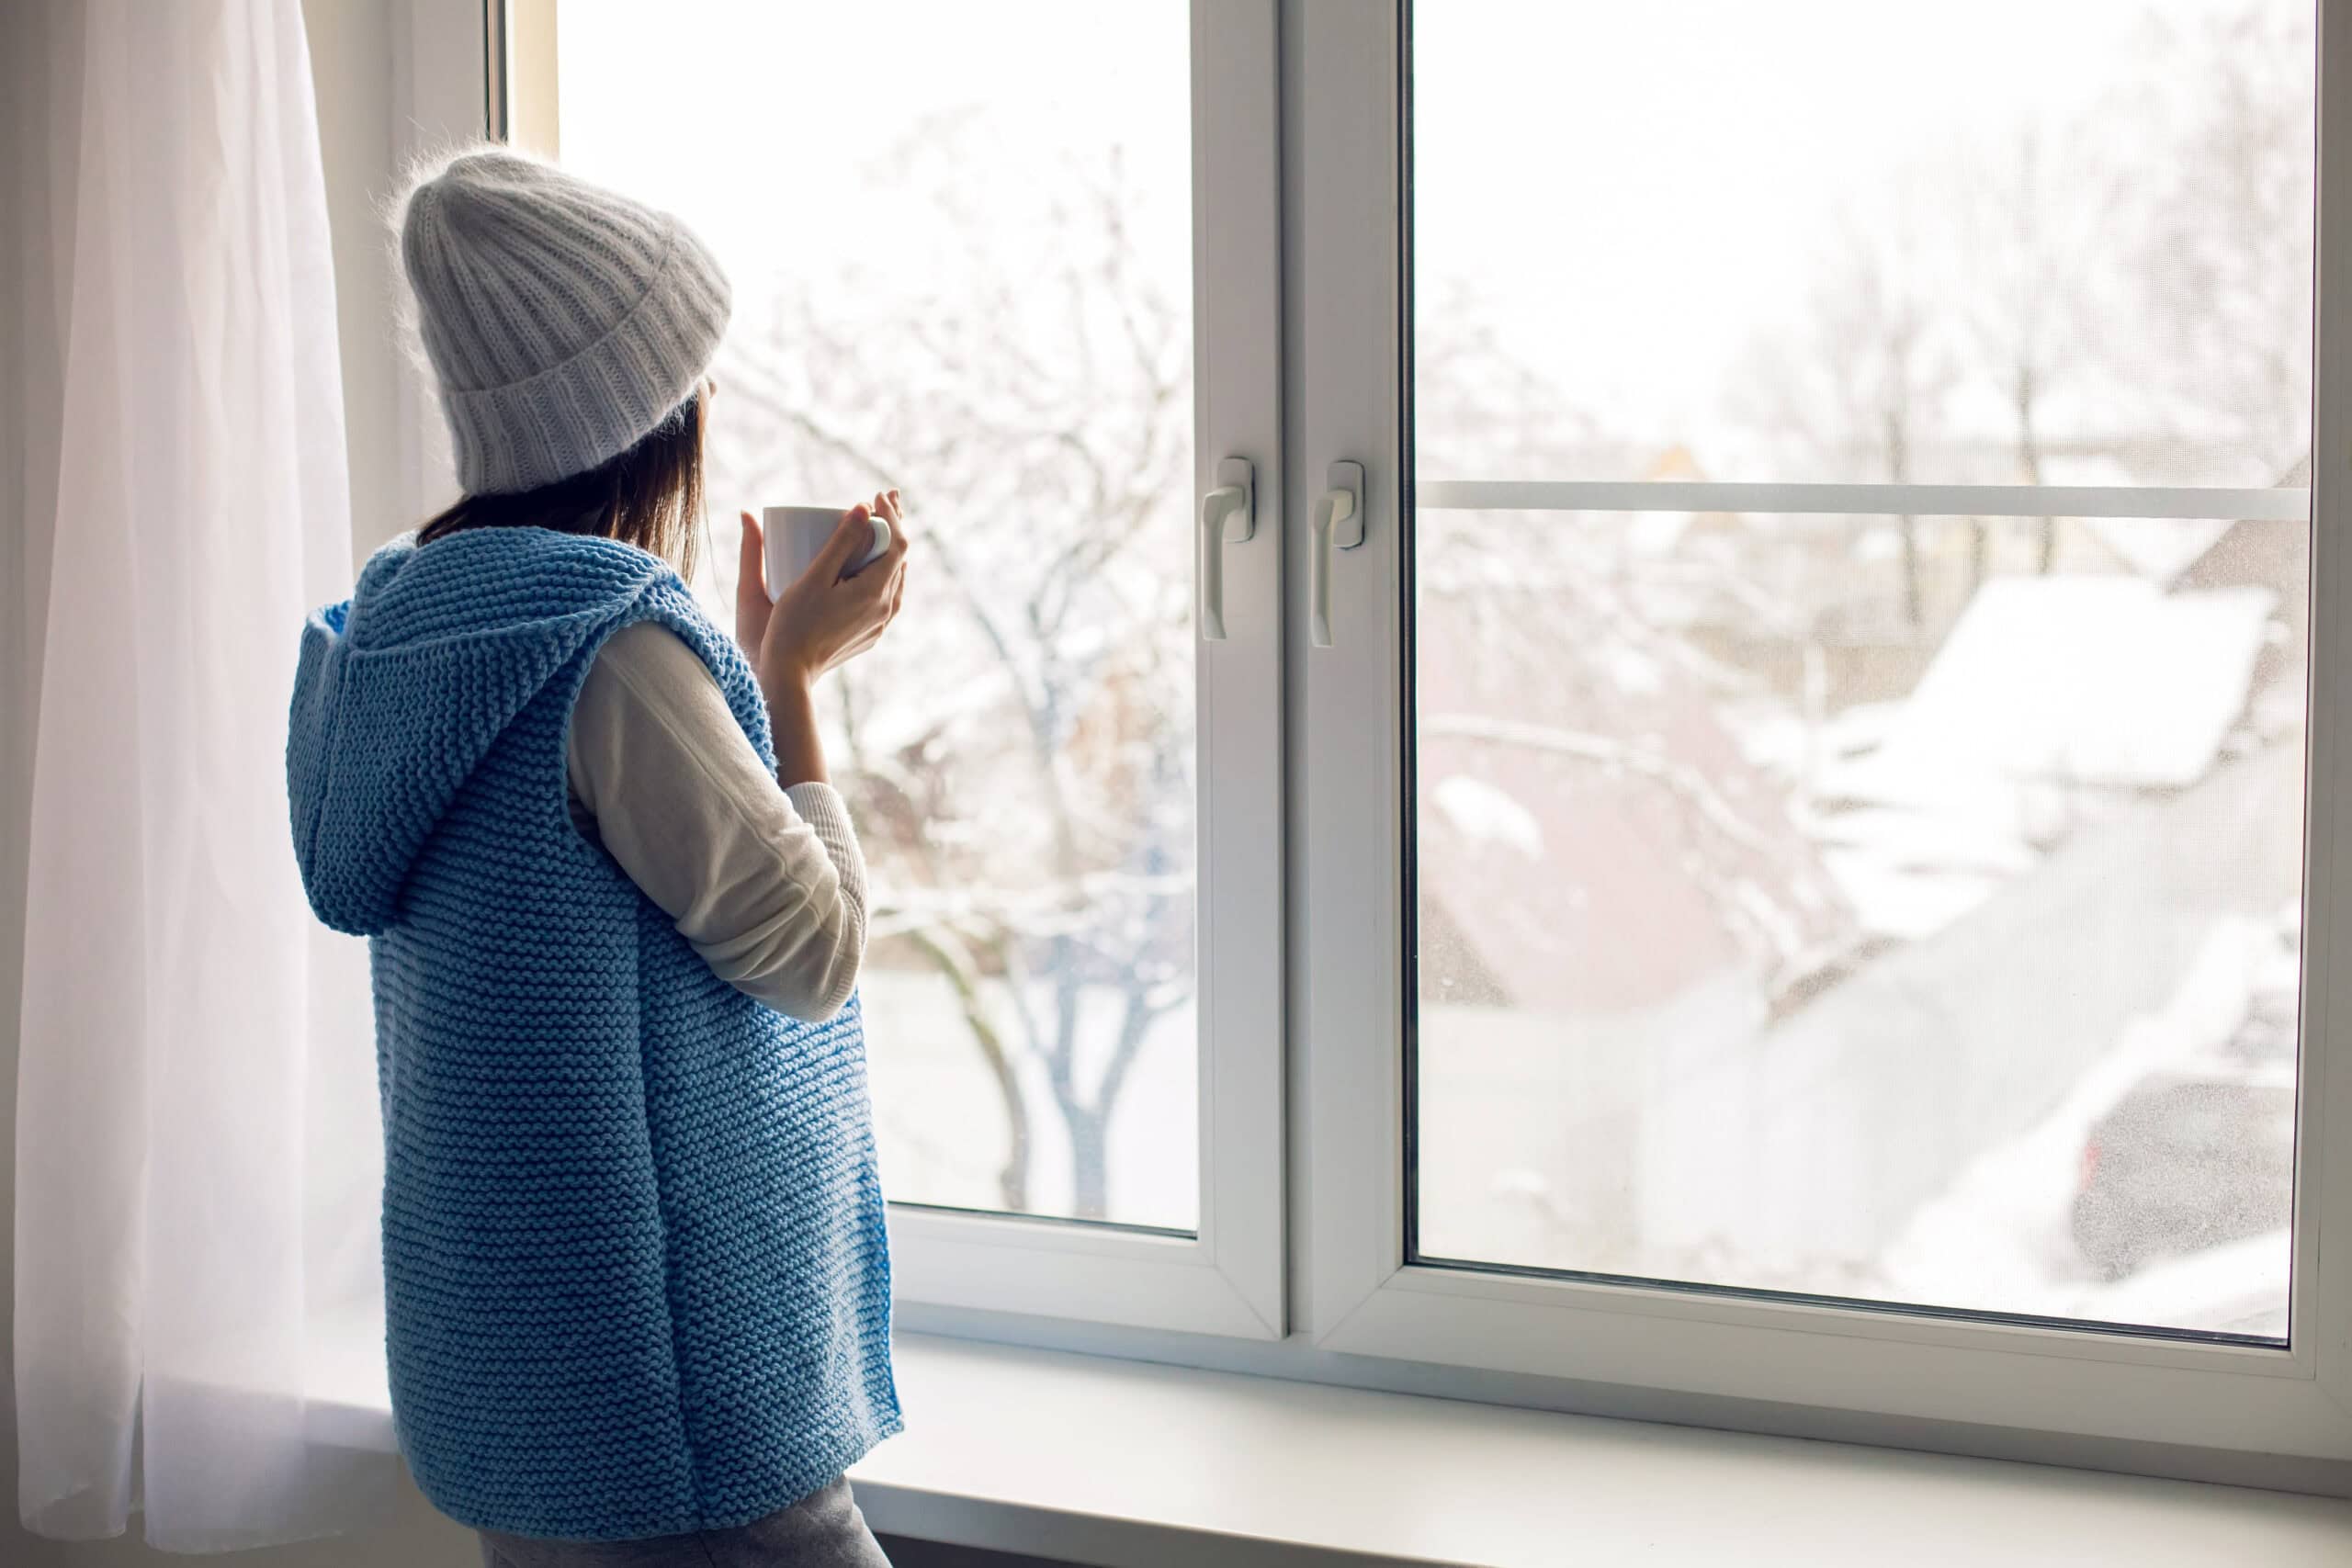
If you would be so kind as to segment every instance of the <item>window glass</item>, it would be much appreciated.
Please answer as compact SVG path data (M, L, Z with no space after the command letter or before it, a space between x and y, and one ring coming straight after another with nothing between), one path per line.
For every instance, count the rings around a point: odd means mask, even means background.
M1961 7L1845 0L1618 6L1446 0L1413 13L1411 110L1415 894L1412 1251L1423 1258L2272 1338L2285 1337L2297 1055L2311 404L2313 10L2292 0L1993 0ZM1483 510L1468 481L1529 481L1522 511ZM1921 487L1840 502L1836 484ZM2018 487L2066 487L2047 516Z
M887 486L903 491L918 549L904 612L884 644L823 682L828 749L872 868L872 942L862 984L885 1184L893 1200L1188 1229L1197 1223L1193 923L1195 761L1189 513L1193 458L1188 14L1183 4L762 4L565 5L557 33L560 157L572 169L673 208L715 247L732 278L735 306L707 440L713 536L703 587L715 606L732 604L737 511L786 502L845 506Z

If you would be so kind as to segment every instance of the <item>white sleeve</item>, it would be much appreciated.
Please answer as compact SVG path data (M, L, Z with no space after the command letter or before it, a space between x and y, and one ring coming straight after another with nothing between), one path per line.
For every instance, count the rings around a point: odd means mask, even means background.
M571 787L579 819L723 980L786 1015L820 1021L838 1011L854 989L865 942L865 863L838 793L823 783L781 788L741 732L713 675L696 654L665 626L642 622L616 633L598 653L574 708L568 756Z

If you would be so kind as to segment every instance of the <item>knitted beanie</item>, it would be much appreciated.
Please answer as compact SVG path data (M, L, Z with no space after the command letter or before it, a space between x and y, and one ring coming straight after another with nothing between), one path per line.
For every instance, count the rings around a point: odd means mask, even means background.
M469 148L423 174L406 196L400 243L424 348L437 378L464 492L478 494L526 491L597 468L656 429L692 394L715 354L730 312L729 285L712 254L678 220L506 148Z

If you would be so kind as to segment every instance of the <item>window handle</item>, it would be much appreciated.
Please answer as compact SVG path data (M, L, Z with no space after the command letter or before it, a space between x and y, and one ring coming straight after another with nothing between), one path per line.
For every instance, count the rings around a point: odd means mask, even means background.
M1228 457L1218 462L1216 486L1203 496L1200 504L1200 549L1199 580L1201 632L1204 639L1216 642L1227 639L1223 615L1223 556L1225 544L1248 542L1255 534L1253 476L1249 459Z
M1312 541L1310 559L1310 639L1314 648L1334 647L1329 613L1329 581L1332 548L1351 549L1362 546L1366 536L1363 505L1363 466L1350 460L1331 463L1327 475L1329 488L1315 502L1312 517Z

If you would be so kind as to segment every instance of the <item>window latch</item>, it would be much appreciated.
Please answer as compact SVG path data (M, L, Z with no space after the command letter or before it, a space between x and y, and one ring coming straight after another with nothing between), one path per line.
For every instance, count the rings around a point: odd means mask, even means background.
M1200 507L1200 547L1199 581L1201 633L1205 640L1221 641L1227 638L1223 615L1223 556L1225 544L1247 542L1255 533L1253 470L1249 459L1229 457L1217 463L1217 485L1202 497Z
M1346 460L1331 463L1327 473L1328 487L1313 507L1310 565L1310 641L1315 648L1329 648L1334 645L1329 613L1329 583L1333 548L1352 549L1364 544L1365 524L1363 502L1363 471L1360 463Z

